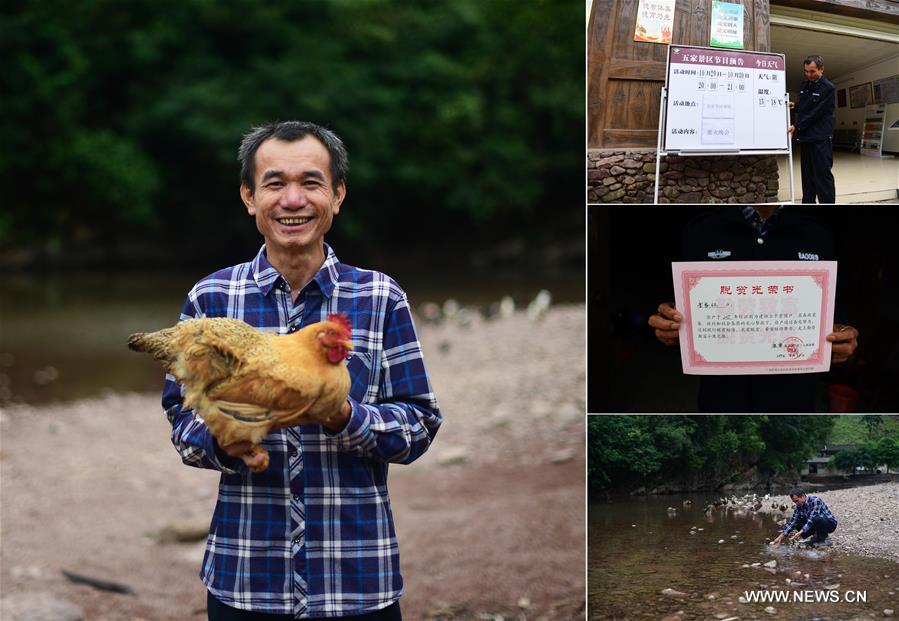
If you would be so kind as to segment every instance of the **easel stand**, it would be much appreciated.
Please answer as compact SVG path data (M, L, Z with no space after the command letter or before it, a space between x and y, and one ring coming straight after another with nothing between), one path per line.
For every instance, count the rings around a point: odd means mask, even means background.
M687 156L722 156L745 155L786 155L788 159L788 171L790 182L790 203L795 203L794 177L793 166L792 135L788 141L787 150L742 150L738 149L726 150L675 150L667 151L663 150L664 136L666 129L666 116L668 91L667 86L662 88L660 103L659 125L655 173L654 196L654 204L659 205L659 184L661 159L662 155ZM789 96L787 92L784 99L787 103L785 110L787 128L790 124L789 113ZM755 203L767 205L780 205L783 201L777 201L773 203Z

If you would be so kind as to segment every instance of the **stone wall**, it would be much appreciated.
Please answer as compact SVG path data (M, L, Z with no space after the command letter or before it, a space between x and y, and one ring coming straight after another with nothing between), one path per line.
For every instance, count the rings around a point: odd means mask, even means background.
M705 157L663 156L660 164L659 203L759 203L776 202L779 186L776 156L729 156ZM654 150L591 150L588 154L588 203L653 203L656 155Z

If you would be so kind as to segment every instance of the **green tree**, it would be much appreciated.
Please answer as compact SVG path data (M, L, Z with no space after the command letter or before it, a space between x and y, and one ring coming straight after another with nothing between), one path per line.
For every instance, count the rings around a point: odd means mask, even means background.
M878 434L882 428L884 423L883 417L880 415L863 415L861 418L867 430L868 439L872 440L877 437Z
M437 232L465 231L451 240L489 240L535 234L550 239L582 227L584 68L582 12L567 2L502 0L407 3L390 0L261 3L254 0L84 0L14 0L0 9L0 86L2 93L0 176L8 189L0 215L0 246L60 248L80 244L108 248L153 235L183 252L214 253L235 243L254 249L259 240L238 198L236 150L241 135L253 124L297 117L330 126L343 137L350 151L349 193L335 234L379 247L392 240L432 247Z
M592 416L588 424L588 477L592 487L623 489L667 483L691 484L702 482L713 487L727 482L751 467L758 467L763 474L774 474L787 470L797 470L807 458L818 450L832 427L834 417L768 416L613 416Z
M613 485L620 486L624 482L630 483L644 480L657 471L661 464L660 456L656 450L650 434L645 432L639 418L624 416L597 416L589 418L588 429L590 440L588 447L588 478L594 487L605 488Z
M838 468L852 474L856 473L856 468L860 468L868 470L874 470L881 462L878 447L872 444L866 444L853 449L840 451L831 459L831 463Z
M834 417L826 416L778 416L765 416L762 423L761 435L765 441L767 450L759 459L760 466L764 469L773 472L801 469L807 458L817 453L824 444L834 425Z
M859 462L866 470L874 470L881 464L879 452L876 445L872 443L867 443L858 449L859 453Z
M861 465L861 458L856 449L852 449L848 450L842 450L836 453L830 460L830 464L840 470L852 474L856 471L854 470Z
M888 469L894 469L899 468L899 443L895 438L889 437L882 437L877 444L877 460L879 464L886 464Z

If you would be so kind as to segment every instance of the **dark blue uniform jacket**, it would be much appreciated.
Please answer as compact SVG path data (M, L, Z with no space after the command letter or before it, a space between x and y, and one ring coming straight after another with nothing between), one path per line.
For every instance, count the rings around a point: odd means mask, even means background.
M801 142L812 142L830 139L834 133L835 123L835 86L823 75L817 82L804 81L801 87L799 98L794 109L797 114L795 123L797 139Z

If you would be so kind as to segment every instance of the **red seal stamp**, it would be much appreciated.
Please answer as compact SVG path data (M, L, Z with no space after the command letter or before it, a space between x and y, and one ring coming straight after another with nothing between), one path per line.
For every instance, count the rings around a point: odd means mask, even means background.
M802 340L795 336L790 336L782 341L782 346L790 359L798 359L802 354L801 349L804 344Z

